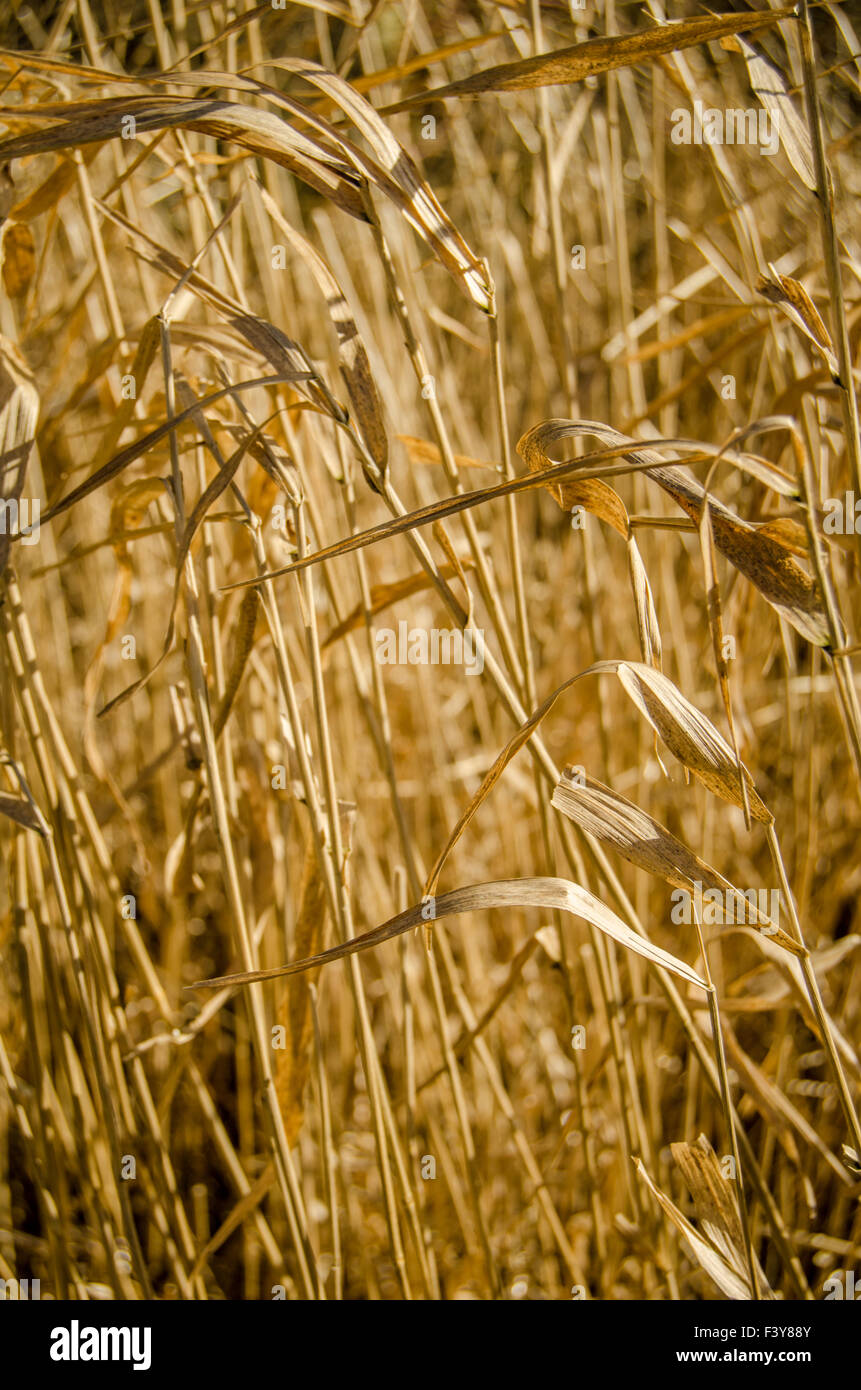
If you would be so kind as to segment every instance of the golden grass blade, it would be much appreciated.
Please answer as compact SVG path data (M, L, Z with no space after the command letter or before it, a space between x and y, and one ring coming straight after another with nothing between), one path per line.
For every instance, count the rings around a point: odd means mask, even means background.
M637 348L619 354L617 360L624 365L650 361L670 351L685 346L722 328L733 326L748 315L746 306L741 305L733 308L721 310L701 318L664 338L649 342ZM604 352L605 360L614 360L616 353L605 348Z
M791 518L781 517L760 524L757 528L761 533L775 540L787 550L805 560L809 560L809 548L806 531L803 525Z
M216 739L221 735L240 687L247 662L254 644L259 614L259 604L256 590L250 589L242 596L235 622L232 646L232 657L225 683L224 691L213 721L213 732Z
M439 447L424 439L414 436L400 434L396 437L404 447L411 464L443 467L443 459ZM499 471L499 465L488 461L480 461L464 455L455 453L453 457L457 468L477 469Z
M271 15L274 7L271 0L264 0L261 4L252 7L219 29L210 40L189 52L185 57L185 61L211 51L213 47L232 35L242 32L249 24ZM296 4L330 15L348 26L357 26L360 22L352 12L349 6L336 0L295 0Z
M7 817L25 828L34 830L40 834L44 834L44 821L30 800L0 791L0 815Z
M583 482L575 481L546 484L548 490L562 508L566 510L581 506L597 515L627 540L629 533L628 515L622 500L612 487L598 479ZM554 462L549 450L563 439L570 437L569 421L549 420L533 428L519 440L517 450L532 473L538 473Z
M738 786L736 759L730 747L709 721L686 700L666 676L646 665L619 661L604 661L596 663L566 681L548 696L542 704L516 731L497 757L457 823L427 879L426 892L434 891L444 864L476 813L511 761L548 715L561 695L586 676L611 673L617 675L627 693L674 755L717 795L738 805L745 805ZM770 825L773 817L758 796L749 773L743 768L748 801L755 818Z
M814 346L824 361L834 382L840 386L839 366L830 335L809 295L800 282L789 276L780 274L772 264L769 264L770 276L762 275L757 282L757 291L770 302L776 304L790 320Z
M11 160L41 152L70 150L123 137L129 119L134 119L136 135L174 128L191 129L237 145L250 153L276 162L359 220L366 219L356 173L342 158L313 138L297 130L273 112L216 98L189 98L148 94L15 108L14 117L2 117L7 124L43 126L0 142L0 160ZM206 85L199 77L195 85Z
M187 520L177 551L174 586L168 613L167 629L160 654L148 671L105 704L99 712L99 718L105 717L147 685L168 656L174 641L176 609L183 581L186 561L195 536L207 513L231 482L242 460L262 434L265 427L265 422L256 427L252 433L244 437L235 451L219 470L207 486ZM199 409L199 404L191 409Z
M709 506L716 547L807 640L817 645L828 646L830 639L827 620L816 584L779 541L739 518L715 498L709 497ZM649 476L667 492L696 524L700 524L705 493L702 485L684 471L668 468L654 448L642 447L632 440L626 458L647 470ZM578 437L582 434L592 434L610 444L621 442L625 437L614 429L598 422L553 420L536 427L521 439L517 449L524 456L534 447L535 441ZM726 460L743 466L745 457L726 450L716 451Z
M550 458L548 448L559 441L585 433L622 441L627 437L596 421L547 420L527 432L518 443L518 452L526 459L529 454L532 459L530 466L536 470L554 463L561 467L561 462ZM801 494L797 478L761 456L733 448L702 445L703 458L719 457L782 496L797 500ZM664 461L655 455L656 446L695 448L695 441L652 440L649 449L637 448L637 467L647 470L651 462L659 467ZM750 434L760 432L767 426L775 430L789 427L785 418L769 417L764 421L757 421L734 435L735 442L740 442ZM685 473L679 472L678 477L695 496L700 485ZM702 461L696 457L688 457L687 463ZM585 455L581 462L585 466L588 460ZM638 441L628 440L633 445ZM565 465L574 468L577 464Z
M219 400L240 390L275 385L283 382L294 383L298 375L291 371L287 375L279 374L255 379L221 388L203 397L122 450L84 482L51 508L41 518L43 524L51 521L109 482L200 411ZM306 382L313 379L313 373L299 374Z
M651 470L651 463L626 463L614 465L609 461L629 452L626 445L592 453L575 462L553 465L533 475L521 476L490 487L452 496L340 540L277 569L251 579L224 586L224 591L252 585L260 585L279 577L367 547L498 499L519 494L568 478L579 471L593 470L593 476L625 474L637 469ZM711 457L711 453L698 452L690 455L689 462L703 462Z
M455 915L492 908L536 907L565 911L585 920L630 950L703 990L707 987L702 978L682 961L640 937L598 899L578 885L558 878L529 878L470 885L440 896L428 898L370 931L326 951L288 965L267 970L247 972L196 982L188 988L213 989L294 975L377 946L418 926Z
M357 93L365 94L380 86L401 81L412 74L491 42L506 35L506 31L502 29L494 31L473 35L414 56L405 61L384 69L352 78L349 83Z
M3 224L1 249L2 259L2 276L4 289L10 299L25 299L36 270L36 255L33 234L26 223L9 219Z
M711 524L711 510L709 497L704 500L698 529L706 592L706 604L714 659L727 723L738 769L738 785L741 794L746 823L750 825L750 813L734 720L729 680L729 662L725 654L722 597L716 568L714 536Z
M121 214L101 204L104 214L154 251L154 256L148 262L176 281L172 295L168 296L167 304L180 285L192 291L199 299L225 318L259 356L272 364L282 380L292 382L311 404L340 423L346 423L346 413L333 399L303 348L278 327L265 319L249 312L242 304L209 281L195 268L186 264L177 256L161 247ZM210 235L213 239L220 229L216 227ZM203 253L198 252L195 263Z
M554 691L548 697L529 719L520 726L502 750L484 777L481 784L458 821L445 846L438 856L427 880L425 890L429 895L435 892L443 866L474 816L515 755L525 744L553 708L559 697L578 681L598 668L590 668L566 681ZM612 663L604 663L606 669L615 669Z
M0 535L0 576L6 567L13 536L8 521L13 504L16 510L22 497L30 454L34 444L39 410L39 398L30 369L14 344L0 335L0 507L4 522ZM19 515L18 535L23 517Z
M239 1200L231 1212L200 1251L191 1270L190 1278L194 1279L203 1269L210 1259L241 1224L254 1213L276 1182L276 1173L274 1163L270 1163L253 1185Z
M135 78L123 73L110 71L70 62L52 55L21 49L10 50L3 48L0 52L0 64L9 70L11 74L15 75L25 72L35 72L45 76L76 77L83 81L91 81L98 84L111 83L135 83Z
M16 203L10 213L18 222L29 222L54 208L75 185L77 177L74 160L64 156L45 180Z
M371 589L369 615L374 617L394 604L432 587L432 580L423 570L404 579L390 583L374 585ZM327 635L320 647L325 650L351 632L363 627L365 618L365 608L360 603ZM476 564L471 557L467 556L459 560L458 565L448 563L438 567L439 576L445 580L460 576L460 570L473 570Z
M734 34L769 26L781 20L794 17L795 11L790 7L763 13L711 15L662 24L658 27L620 36L594 38L568 48L480 71L470 77L404 100L385 108L386 114L401 110L419 100L426 102L450 97L476 95L486 92L513 92L576 82L599 73L652 61L664 55Z
M695 887L716 889L727 895L727 901L745 912L744 920L752 920L774 942L795 955L805 954L798 944L756 907L750 906L740 892L723 876L680 841L659 822L621 795L589 776L566 769L553 793L552 805L575 822L587 833L610 846L630 863L660 877L676 887L692 891Z
M808 127L797 112L782 75L778 68L760 53L754 45L739 35L726 38L721 43L724 48L741 53L747 65L752 90L765 109L771 114L772 122L789 161L804 185L813 192L817 188L812 147Z
M103 436L95 456L94 465L96 472L109 461L124 431L133 421L138 401L142 397L149 371L158 354L160 342L160 330L157 318L149 318L140 333L134 358L128 371L135 385L135 397L122 399Z
M143 478L122 489L112 502L109 534L108 538L114 552L117 569L105 631L89 665L84 681L85 710L88 714L95 700L102 669L104 654L120 632L130 612L133 570L127 535L143 526L150 503L165 494L165 481L160 478Z
M379 186L429 244L440 261L458 281L462 282L473 302L485 313L492 309L492 287L488 284L486 267L474 254L446 214L410 156L394 137L373 106L343 79L308 59L267 59L268 64L301 75L332 99L347 115L374 151L375 160L369 160L357 146L341 137L341 146L370 183Z
M682 1236L694 1259L709 1276L720 1291L732 1300L749 1300L752 1296L750 1284L745 1273L738 1272L711 1243L702 1238L678 1208L657 1186L649 1175L641 1160L637 1157L635 1164L638 1173L662 1209Z
M672 753L712 792L735 805L744 807L745 801L738 784L737 765L733 751L709 720L690 704L668 677L648 666L626 662L618 662L617 675L623 687ZM742 766L747 798L752 815L761 823L770 824L774 818L756 792L750 773Z
M748 1091L757 1107L769 1124L773 1125L781 1141L786 1143L794 1130L821 1155L839 1181L846 1186L851 1186L851 1179L845 1167L798 1108L750 1057L741 1046L732 1029L725 1025L725 1038L731 1062L743 1078ZM794 1139L792 1145L787 1144L788 1152L794 1145Z
M310 1072L310 1054L313 1037L310 988L317 976L310 970L294 989L285 991L278 1014L278 1024L282 1030L275 1065L275 1087L288 1142L293 1145L304 1122L303 1095ZM315 955L322 944L327 905L325 882L320 872L314 842L310 838L306 845L300 893L300 904L293 935L294 950L302 956Z
M616 491L608 484L599 479L548 484L548 490L563 509L571 511L581 507L608 523L626 541L630 576L635 602L641 651L644 661L660 666L662 643L651 587L624 503ZM518 450L532 472L540 472L550 461L550 448L561 439L568 436L567 424L561 421L548 421L527 433L518 444Z
M635 601L641 655L646 664L661 668L662 646L662 639L651 587L642 558L633 533L630 533L627 544L629 573Z
M310 243L287 222L269 193L261 187L258 192L269 214L308 266L326 300L327 309L337 333L339 359L346 386L363 437L373 459L384 476L388 465L388 442L378 390L372 374L366 348L342 290L327 264Z
M695 1204L700 1231L739 1278L747 1282L748 1274L741 1221L736 1207L730 1196L733 1187L724 1175L715 1152L702 1134L695 1145L676 1141L670 1146L674 1158L681 1171ZM759 1286L767 1298L773 1297L761 1268L757 1261L756 1272Z
M588 775L572 769L565 769L553 793L552 804L591 835L610 845L628 861L657 875L678 887L688 887L698 879L709 886L726 886L721 876L648 814L618 793Z
M806 1025L817 1039L823 1040L821 1025L812 1007L800 960L778 949L768 935L758 934L757 939L761 951L778 969L790 986L792 1002L800 1011ZM853 1042L848 1039L831 1018L830 1025L841 1061L849 1068L857 1081L861 1081L861 1062ZM784 991L777 989L775 981L769 981L774 1006L784 998Z

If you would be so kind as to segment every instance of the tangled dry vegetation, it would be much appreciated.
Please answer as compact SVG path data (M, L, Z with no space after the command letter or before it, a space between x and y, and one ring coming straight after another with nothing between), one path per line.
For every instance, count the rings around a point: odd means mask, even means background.
M2 427L4 516L2 598L2 886L0 890L0 1278L40 1278L43 1298L818 1299L859 1257L859 868L858 543L845 493L861 496L853 368L859 328L858 36L843 4L788 11L741 0L720 17L683 3L308 0L303 5L12 2L2 23ZM675 141L676 112L751 112L758 142ZM442 635L462 664L408 659L415 633ZM282 966L326 953L327 963L285 973Z

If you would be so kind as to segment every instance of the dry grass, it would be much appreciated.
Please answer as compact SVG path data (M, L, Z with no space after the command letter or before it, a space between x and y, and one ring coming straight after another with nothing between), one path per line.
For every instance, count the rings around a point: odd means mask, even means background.
M2 798L0 802L0 1278L37 1277L55 1297L392 1299L822 1297L828 1276L859 1267L859 875L858 536L831 532L826 501L861 489L853 368L858 349L858 37L842 4L779 20L764 1L716 21L694 3L478 4L135 5L13 3L2 24L2 496L42 501L38 545L2 537ZM378 662L378 632L399 627L481 632L481 667ZM777 112L781 147L672 142L674 110ZM719 893L767 891L750 926L717 925L697 895L686 924L673 910L697 882ZM284 974L279 967L329 952L343 961Z

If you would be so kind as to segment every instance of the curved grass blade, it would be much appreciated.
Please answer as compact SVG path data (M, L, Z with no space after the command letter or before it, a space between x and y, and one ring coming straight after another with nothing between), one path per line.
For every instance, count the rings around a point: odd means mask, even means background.
M294 975L377 946L418 926L447 917L490 908L538 907L565 911L585 920L632 951L703 990L707 988L705 981L686 963L636 934L596 897L578 885L559 878L526 878L471 885L421 902L370 931L319 954L280 967L225 976L196 982L188 987L213 989Z
M491 92L515 92L553 85L566 85L606 71L628 67L728 35L757 29L795 16L795 9L786 8L763 13L710 15L662 24L658 27L620 36L598 37L567 48L486 69L469 77L405 99L383 109L387 115L416 103Z

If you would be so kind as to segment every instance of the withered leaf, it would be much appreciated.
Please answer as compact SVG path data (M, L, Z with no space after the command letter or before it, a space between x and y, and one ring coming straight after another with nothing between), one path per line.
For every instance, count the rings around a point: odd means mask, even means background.
M791 7L762 13L753 12L704 16L661 24L656 27L621 36L597 37L571 47L486 69L464 79L414 96L385 108L387 114L416 103L488 92L510 92L575 82L599 73L650 61L663 55L722 38L726 35L765 27L795 14Z
M371 948L421 925L452 916L497 907L532 906L565 911L584 919L629 949L705 991L705 981L687 964L638 935L598 899L577 884L558 878L526 878L470 885L422 902L368 932L321 953L282 967L242 973L197 982L189 988L221 988L226 985L240 985L297 974Z
M803 285L792 277L780 274L773 264L769 264L769 276L761 275L756 286L758 293L779 307L783 312L815 347L825 362L834 382L840 385L839 367L830 335L818 311Z

